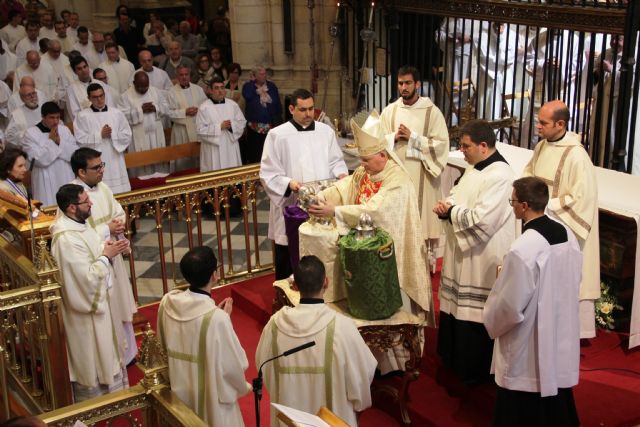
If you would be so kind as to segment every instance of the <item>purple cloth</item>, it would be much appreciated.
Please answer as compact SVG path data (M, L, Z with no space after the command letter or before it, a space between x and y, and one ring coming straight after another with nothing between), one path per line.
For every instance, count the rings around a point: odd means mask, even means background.
M309 219L309 214L295 204L284 208L285 229L288 240L288 245L292 272L297 267L299 260L299 237L298 230L301 224L305 222Z

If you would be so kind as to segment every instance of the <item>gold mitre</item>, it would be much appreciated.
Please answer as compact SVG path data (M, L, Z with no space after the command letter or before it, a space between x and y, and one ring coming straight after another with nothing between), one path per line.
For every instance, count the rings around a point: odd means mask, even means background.
M371 112L365 122L361 127L351 118L351 126L356 145L357 145L359 156L369 156L380 152L386 149L387 145L380 123L380 117L378 112L374 108Z

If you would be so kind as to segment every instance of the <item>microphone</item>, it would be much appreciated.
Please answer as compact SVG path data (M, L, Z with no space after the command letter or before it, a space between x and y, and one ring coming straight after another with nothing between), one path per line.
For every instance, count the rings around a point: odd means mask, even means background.
M255 400L256 426L260 427L260 402L262 397L263 377L262 370L266 363L270 362L281 357L286 357L290 355L314 346L316 345L316 341L311 341L285 351L284 352L265 361L260 365L258 372L258 378L253 379L252 383Z

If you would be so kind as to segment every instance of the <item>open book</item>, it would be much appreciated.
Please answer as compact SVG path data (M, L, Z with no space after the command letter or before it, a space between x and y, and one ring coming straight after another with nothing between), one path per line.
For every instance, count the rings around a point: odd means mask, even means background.
M345 422L325 407L321 407L316 416L312 414L280 404L274 403L270 404L278 411L277 418L290 427L350 427Z

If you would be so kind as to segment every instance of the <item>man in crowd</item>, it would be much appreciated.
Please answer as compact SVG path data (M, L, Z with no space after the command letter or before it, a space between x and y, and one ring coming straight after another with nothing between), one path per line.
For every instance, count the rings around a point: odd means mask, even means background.
M79 21L79 14L75 12L71 12L69 16L68 26L66 30L68 35L74 44L78 39Z
M199 107L207 98L204 92L200 86L190 83L190 74L191 70L183 66L179 66L177 70L178 83L172 87L167 94L169 109L168 113L173 123L171 135L171 144L174 145L197 141L200 140L198 138L195 119L198 112ZM182 170L197 167L197 159L186 159L176 161L175 166L175 170ZM149 61L151 59L151 53L147 52ZM201 152L206 144L202 144ZM157 71L165 73L162 69ZM219 134L223 129L218 129Z
M5 139L6 143L19 147L23 146L24 140L24 135L27 129L37 124L41 119L41 115L39 103L40 96L36 90L34 85L25 84L20 86L19 94L22 105L13 109L9 109L10 113L10 119L5 132ZM29 79L31 77L26 77L22 80Z
M71 165L75 178L71 183L82 186L84 190L89 196L92 206L91 215L87 220L88 224L102 237L104 242L126 240L124 236L125 224L125 214L121 206L116 200L111 189L102 181L105 171L106 164L102 161L100 152L88 147L82 147L75 151L71 158ZM128 269L120 253L111 259L113 271L109 293L113 321L120 352L126 365L133 361L137 353L137 347L132 323L133 317L137 310L128 274Z
M89 49L88 53L86 58L91 69L98 68L101 63L106 62L108 58L105 49L105 42L104 35L100 32L93 32L92 39L93 49Z
M415 67L407 66L398 69L398 90L400 97L384 109L381 115L381 125L389 143L411 177L416 192L425 241L434 243L440 236L442 229L439 219L432 212L437 202L441 197L440 176L447 162L449 150L449 139L447 126L443 115L428 97L420 97L420 91L422 86L419 72Z
M41 60L42 64L46 63L52 68L58 81L59 90L61 95L60 99L64 99L64 92L69 83L65 74L65 70L70 64L68 57L62 53L62 48L60 42L57 40L50 40L47 52L42 55Z
M267 80L267 73L264 67L258 67L253 70L253 80L247 82L243 85L242 94L246 101L245 114L247 121L247 131L245 139L241 144L241 152L243 164L258 163L261 159L266 137L270 129L280 124L282 120L281 115L282 114L280 98L278 90L276 86L273 82Z
M138 57L141 68L136 71L142 70L147 73L149 80L151 86L163 92L170 91L174 86L166 71L156 67L153 64L153 57L150 51L145 49L140 51Z
M247 357L233 329L230 316L232 309L232 298L226 298L217 305L210 295L211 289L217 281L217 261L211 247L199 246L188 251L180 262L180 272L189 285L187 290L173 290L163 297L158 312L158 336L168 356L169 374L172 391L202 419L211 426L244 426L243 419L237 400L251 391L251 386L246 382L244 372L248 367Z
M129 87L135 71L133 64L126 59L120 58L117 45L110 42L105 44L105 49L107 56L107 60L103 62L98 67L104 69L107 74L110 84L119 94L123 94Z
M289 277L292 273L283 213L285 207L295 203L296 194L303 183L325 179L342 178L347 175L348 171L336 139L334 130L322 123L314 121L314 97L307 89L297 89L292 95L289 110L292 115L292 120L271 130L267 135L260 170L260 178L270 198L269 226L268 235L275 243L275 267L277 280Z
M129 152L138 152L166 146L162 122L162 118L166 116L168 108L165 97L157 89L150 87L148 75L143 71L137 71L134 76L133 84L126 92L122 94L118 108L123 112L131 127L133 135L133 142L129 148ZM152 174L156 172L169 172L168 164L160 164L130 169L130 176L140 176Z
M55 39L57 36L54 26L54 18L51 12L45 11L40 18L40 23L41 25L39 33L40 38L46 38L50 40Z
M21 88L28 86L32 87L35 91L37 95L39 101L46 102L47 100L43 92L36 88L34 79L30 76L24 76L20 81L19 89L17 92L13 92L8 101L7 106L9 113L16 109L24 105L23 92L21 92Z
M69 119L73 121L78 113L83 109L88 108L91 104L90 100L87 96L88 87L93 83L102 85L102 83L91 78L91 71L84 56L74 57L71 63L72 67L77 78L68 88L66 93L67 97L66 106ZM105 92L105 100L106 104L114 109L115 105L110 93Z
M92 47L89 42L90 34L87 28L83 26L79 26L77 30L77 41L72 45L72 50L76 50L80 52L83 57L87 57L89 54Z
M197 134L197 140L201 141L200 164L200 171L203 172L241 166L239 140L245 129L246 121L237 103L225 97L224 81L216 76L212 80L209 92L209 99L200 105L195 118L195 126Z
M567 130L569 111L566 105L561 101L552 101L543 105L539 111L537 128L540 140L535 148L533 156L523 172L523 176L536 176L548 183L551 197L547 208L551 215L561 221L571 229L576 237L583 252L584 259L580 292L580 338L595 338L595 320L594 301L600 297L600 259L599 252L598 191L594 166L581 143L580 136Z
M31 21L26 24L26 36L17 43L15 52L17 61L16 65L19 66L23 64L26 60L27 51L28 52L33 50L37 52L39 49L39 43L40 39L39 34L39 24L36 22L31 22Z
M103 238L87 221L91 215L92 202L89 195L82 186L74 184L65 184L57 192L55 197L61 213L51 227L52 240L51 251L59 266L64 282L62 289L63 297L63 317L68 353L68 364L75 402L79 402L128 387L127 373L114 340L115 331L110 300L110 289L113 285L112 279L114 274L111 259L130 249L126 240L104 242Z
M320 193L320 203L310 206L309 211L311 215L334 217L339 230L343 233L357 225L361 214L366 213L370 215L375 225L389 233L394 242L399 282L403 301L402 310L413 314L427 324L433 324L433 302L431 296L431 284L427 266L425 244L418 213L417 198L411 180L402 163L392 151L387 151L388 146L381 127L378 113L374 109L361 129L352 119L351 123L360 158L361 166L356 169L353 175L346 177ZM410 354L399 343L383 354L376 354L379 364L379 368L383 374L396 370L403 370Z
M37 124L27 129L22 147L29 157L35 162L31 178L31 182L34 198L41 201L44 206L54 205L56 191L63 185L71 181L73 177L69 163L72 154L78 148L75 138L64 124L60 123L61 111L57 104L53 102L47 102L42 105L41 114L42 120Z
M0 29L0 38L6 42L8 46L11 51L15 52L16 46L18 42L27 36L25 29L25 27L21 24L22 20L22 16L20 12L16 10L11 10L8 15L9 21L7 25Z
M128 121L120 110L107 106L104 86L94 81L87 86L85 93L90 103L89 107L77 112L74 122L74 133L79 145L93 148L100 151L103 159L109 166L101 174L101 178L108 187L115 193L127 192L131 190L124 159L124 153L132 142L132 133Z
M515 218L523 220L523 233L512 245L505 257L497 280L487 299L483 313L483 322L490 336L496 340L491 371L498 386L494 417L494 426L538 425L553 425L576 426L580 424L571 388L578 383L580 354L579 319L579 293L582 265L582 256L576 238L567 227L543 214L550 197L547 185L540 178L526 177L514 181L511 202Z
M192 59L194 59L198 52L198 39L195 35L191 33L191 27L187 21L182 21L180 24L180 33L175 39L176 42L180 43L183 55Z
M128 15L121 13L118 16L118 27L113 32L114 40L116 44L122 46L127 56L135 68L140 67L137 59L139 50L144 48L145 39L142 33L142 30L132 26Z
M316 345L266 365L264 372L265 384L270 394L271 401L315 414L321 406L330 407L332 411L352 427L358 425L356 413L371 406L370 385L373 379L377 363L353 321L324 304L323 295L330 283L323 264L316 256L303 256L296 268L293 287L300 292L300 303L295 307L284 307L272 316L263 331L256 352L256 366L284 351L314 340ZM271 425L277 427L276 410L271 408Z
M53 40L57 40L60 44L62 52L67 53L71 51L75 41L70 38L67 33L67 29L63 21L57 21L54 25L55 30L57 35Z
M180 66L185 66L191 70L191 81L195 83L198 79L193 60L183 55L181 46L177 41L173 41L168 44L168 56L161 66L162 69L167 72L170 78L174 83L177 82L177 68Z
M513 213L506 202L509 198L514 177L511 167L495 148L496 136L488 122L481 120L473 120L466 123L461 132L460 149L469 165L447 198L438 202L433 211L443 220L446 236L446 241L439 294L440 298L440 319L438 335L438 352L445 366L452 369L466 386L488 381L493 344L482 323L482 311L487 297L495 282L497 269L515 237L515 224Z
M17 68L17 60L15 54L10 51L5 41L0 39L0 79L4 81L11 87L13 86L13 77L15 73L15 69Z
M48 63L41 61L40 54L36 51L32 50L27 53L27 62L19 66L16 70L14 80L14 91L18 91L19 83L24 76L32 76L36 85L44 94L47 99L55 101L59 100L62 94L57 73L53 69Z

